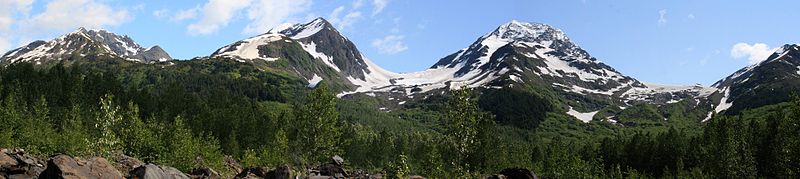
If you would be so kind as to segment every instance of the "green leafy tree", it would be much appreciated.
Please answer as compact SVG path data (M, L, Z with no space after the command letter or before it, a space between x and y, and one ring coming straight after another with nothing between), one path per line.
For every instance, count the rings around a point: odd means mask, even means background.
M122 145L121 141L115 132L114 133L115 128L123 118L121 111L118 106L113 104L113 95L106 95L101 99L100 106L100 114L95 124L96 129L100 135L93 145L96 151L94 155L103 157L109 159L111 159L122 151Z
M341 132L339 118L339 114L336 108L336 98L328 89L326 85L322 85L306 96L304 103L295 105L294 110L293 109L295 118L293 126L295 131L291 146L300 152L299 156L308 162L319 162L334 155L342 153L338 144L340 142Z
M179 116L175 118L175 120L170 130L171 135L167 139L165 142L169 144L167 149L163 155L159 158L159 162L176 168L182 171L187 171L193 168L200 167L210 167L216 169L226 169L223 164L223 159L224 157L220 149L219 141L213 137L201 135L197 136L193 135L192 131L186 125L183 118ZM224 170L220 172L230 173L233 171L227 171Z
M484 156L486 153L485 148L491 139L490 137L494 124L491 116L487 113L479 111L476 100L471 97L472 93L470 89L465 88L458 90L452 91L452 98L450 99L444 120L446 128L445 133L455 150L453 158L451 162L455 169L467 173L475 172L475 170L483 167Z
M60 127L61 127L60 133L61 133L60 139L58 142L59 150L67 154L74 156L83 156L90 155L92 150L92 143L90 140L91 136L88 131L84 126L83 122L83 117L81 114L81 108L77 105L73 105L65 119L61 123Z
M140 118L139 107L133 103L129 103L127 112L122 123L122 127L120 131L120 137L123 142L124 152L125 154L139 158L141 160L149 162L153 161L157 158L159 153L164 150L164 145L161 141L161 135L153 130L151 126L146 123Z

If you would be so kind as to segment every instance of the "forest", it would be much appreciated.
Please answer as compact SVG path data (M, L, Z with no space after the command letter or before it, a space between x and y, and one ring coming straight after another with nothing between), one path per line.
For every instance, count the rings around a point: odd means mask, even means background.
M800 178L800 113L800 98L795 97L792 101L746 110L738 114L718 115L706 123L664 125L654 129L616 126L596 123L584 124L549 111L554 105L548 98L515 91L497 91L480 96L478 90L460 89L389 112L374 108L381 100L364 96L337 98L324 82L314 89L307 88L302 79L287 74L260 70L248 64L214 59L203 59L155 65L130 63L123 60L87 60L80 62L39 66L27 63L19 63L0 68L0 148L22 148L40 157L60 153L75 156L108 156L123 154L151 163L172 166L184 171L197 167L210 167L229 177L239 171L227 171L223 159L229 155L245 166L307 166L320 164L335 155L343 156L348 168L384 173L390 178L419 175L431 178L479 178L506 168L527 168L543 178ZM580 132L554 131L553 126L566 126ZM538 116L541 120L530 120L524 116Z

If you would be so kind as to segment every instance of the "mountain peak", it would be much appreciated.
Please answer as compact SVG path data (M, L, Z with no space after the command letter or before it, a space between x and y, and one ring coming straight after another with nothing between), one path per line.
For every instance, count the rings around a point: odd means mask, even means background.
M308 37L326 29L329 30L335 30L332 25L328 21L321 17L319 17L307 23L300 23L294 24L290 23L286 23L279 25L268 32L270 34L283 34L293 39L299 39Z
M494 36L498 38L516 41L532 42L541 41L551 41L556 40L567 41L569 40L565 34L560 30L549 25L541 23L524 22L515 20L513 20L500 26L494 31L486 35L486 37Z
M775 57L775 59L777 59L785 55L785 54L793 52L800 51L800 46L797 44L786 44L776 50L773 55L779 55ZM769 59L773 59L773 58L769 58Z
M75 55L83 56L104 54L118 57L133 61L143 62L147 63L155 61L165 61L173 59L165 52L160 47L156 48L145 49L135 42L130 37L123 35L119 35L100 29L88 29L84 27L80 27L73 32L68 33L49 41L36 41L22 47L13 50L0 57L0 62L5 63L13 63L21 61L30 61L38 63L49 61L55 61L71 59Z

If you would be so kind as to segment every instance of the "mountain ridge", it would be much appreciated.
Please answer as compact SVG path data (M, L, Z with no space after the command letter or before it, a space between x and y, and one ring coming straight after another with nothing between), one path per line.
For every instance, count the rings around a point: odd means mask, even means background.
M546 24L513 20L503 24L482 36L468 46L440 59L429 68L418 72L396 73L384 69L370 60L358 50L357 46L322 17L305 23L283 24L264 33L226 45L213 52L209 57L235 60L239 62L254 63L264 68L279 69L288 73L295 73L307 81L309 87L315 87L318 83L325 82L335 85L340 97L356 94L379 95L396 101L401 104L418 96L425 96L463 87L487 89L510 88L528 85L536 85L552 90L559 95L563 110L581 114L595 112L610 107L625 108L638 104L670 105L685 100L695 100L694 105L710 105L713 109L709 114L720 113L733 106L736 111L746 107L736 106L734 102L747 91L742 89L759 87L736 85L745 82L756 72L765 73L769 70L759 70L776 61L794 63L793 59L800 57L798 45L785 45L763 62L742 69L710 86L694 85L666 85L642 82L626 75L603 63L572 42L562 30ZM45 58L69 59L69 55L110 55L133 61L148 63L163 61L169 55L157 45L146 49L138 45L129 36L120 36L104 30L79 29L50 41L37 41L5 53L0 60L4 63L27 61L39 63ZM279 60L287 60L289 65L276 65ZM796 75L800 76L800 65L798 65ZM790 77L795 73L779 74Z
M157 45L147 48L142 47L127 35L118 35L102 29L88 29L81 27L76 30L48 41L37 40L24 46L7 52L0 56L0 63L8 64L23 61L29 61L37 63L46 63L54 61L62 61L71 59L73 55L83 56L92 55L108 55L117 57L132 61L145 63L164 62L172 59L167 52Z

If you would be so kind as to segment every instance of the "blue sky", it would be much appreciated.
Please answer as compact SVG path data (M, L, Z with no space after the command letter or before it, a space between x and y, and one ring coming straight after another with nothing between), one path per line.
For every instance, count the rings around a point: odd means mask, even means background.
M535 0L447 1L354 0L340 1L305 0L223 0L173 1L153 0L131 1L106 0L0 0L0 50L6 51L39 39L51 39L81 26L106 29L116 33L128 35L144 46L160 45L175 58L184 59L208 55L218 48L238 40L265 32L275 25L286 22L304 22L319 16L329 20L369 58L384 68L398 72L407 72L423 70L445 56L469 45L482 35L511 20L547 23L564 31L572 40L592 55L626 75L648 82L671 84L686 84L699 83L708 85L740 68L763 59L775 48L787 43L797 43L800 12L793 8L800 5L799 1L747 1L709 0L650 1L628 0L617 1L573 0L545 1Z

